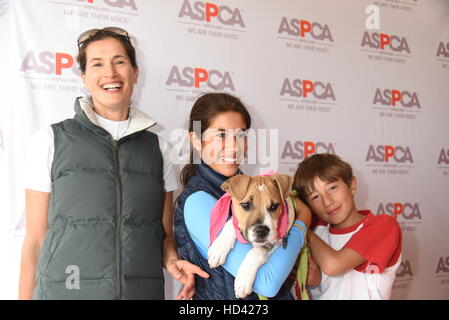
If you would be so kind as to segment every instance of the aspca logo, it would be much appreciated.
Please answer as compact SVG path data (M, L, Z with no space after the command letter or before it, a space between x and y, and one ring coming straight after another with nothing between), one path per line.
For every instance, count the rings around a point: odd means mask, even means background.
M307 158L314 154L319 153L328 153L335 154L335 148L333 143L316 142L306 141L297 141L293 142L288 139L285 144L282 152L281 159L287 159L302 160Z
M228 71L222 72L214 69L206 70L207 69L196 67L198 68L186 67L179 69L176 65L172 67L165 85L173 85L175 84L182 87L191 87L198 88L203 85L207 85L209 87L213 89L221 90L228 89L235 92L235 87L232 80L230 73Z
M182 18L187 17L193 20L210 23L215 20L223 25L230 26L239 26L244 29L245 25L240 11L238 8L233 9L225 5L219 6L213 3L208 2L194 1L193 6L189 0L184 0L178 15L178 18Z
M365 31L363 37L361 45L363 47L368 47L374 49L384 50L388 48L392 51L400 53L411 53L408 43L405 37L401 37L394 35L389 35L384 33L380 33L374 32L370 33L367 31Z
M333 42L333 38L329 26L326 24L322 24L317 22L313 22L306 20L301 20L294 18L289 20L284 16L281 21L280 25L278 29L278 34L285 34L290 36L294 36L306 39L310 39Z
M449 165L449 149L445 150L446 149L442 148L439 155L438 159L438 163L439 165L443 164L445 165Z
M436 56L439 57L449 58L449 42L445 44L442 42L440 42L438 46L437 52Z
M372 161L374 162L378 162L410 163L414 163L413 159L412 154L409 147L396 146L386 145L377 145L379 146L370 145L365 159L366 162Z
M438 263L436 271L436 274L443 273L449 273L449 256L447 257L440 257Z
M76 66L73 56L67 53L45 51L38 53L32 51L28 51L24 58L20 68L20 72L25 72L32 71L38 74L55 75L62 75L64 70L71 70L75 75L79 76L80 72Z
M325 83L320 81L316 81L295 79L290 80L289 78L285 78L283 82L280 94L282 96L288 96L300 98L314 98L320 100L330 100L334 101L336 100L334 92L332 87L330 83Z
M412 277L413 277L413 273L410 262L408 259L404 261L401 261L400 265L397 270L396 273L396 277L399 278L403 278L407 276Z
M402 203L397 202L393 203L380 203L377 210L377 215L384 214L390 215L396 219L399 216L403 217L406 220L422 220L420 209L418 203Z
M394 89L383 89L377 88L373 100L373 104L379 104L385 106L401 106L407 108L414 108L421 109L420 100L419 102L418 96L416 92L402 91Z
M124 8L126 7L131 9L137 11L137 7L134 0L76 0L79 2L85 2L91 4L97 4L101 2L111 7L116 8Z

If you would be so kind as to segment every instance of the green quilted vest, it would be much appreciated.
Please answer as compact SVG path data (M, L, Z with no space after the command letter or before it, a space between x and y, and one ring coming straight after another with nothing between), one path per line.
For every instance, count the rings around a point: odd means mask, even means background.
M163 204L163 162L157 135L146 130L155 123L147 116L135 108L130 109L130 124L126 135L116 142L108 132L94 123L91 106L85 107L87 98L77 98L75 102L75 117L53 125L55 150L51 172L52 186L48 216L48 229L41 249L36 275L36 287L33 294L33 299L164 299L164 282L162 260L163 230L161 220Z

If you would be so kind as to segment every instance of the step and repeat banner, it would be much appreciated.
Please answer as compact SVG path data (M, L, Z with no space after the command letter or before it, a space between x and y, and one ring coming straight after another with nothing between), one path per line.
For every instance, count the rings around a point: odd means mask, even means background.
M0 69L0 251L0 299L17 299L21 247L25 230L24 205L24 164L34 159L26 153L30 137L39 129L73 116L74 97L86 94L76 64L77 36L87 29L119 25L131 34L137 50L140 75L132 102L159 122L155 131L171 141L175 147L180 145L192 103L202 92L223 91L240 97L250 111L254 122L249 151L251 160L244 167L246 172L255 174L268 168L293 175L299 162L312 154L325 152L336 153L353 166L359 185L356 201L359 209L370 209L374 213L395 216L403 231L403 256L393 291L393 299L449 299L449 0L317 0L313 1L201 0L0 0ZM167 275L166 297L173 300L180 286Z

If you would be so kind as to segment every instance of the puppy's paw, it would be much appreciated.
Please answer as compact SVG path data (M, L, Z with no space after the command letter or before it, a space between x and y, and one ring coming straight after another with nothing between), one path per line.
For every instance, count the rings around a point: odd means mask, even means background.
M208 263L211 268L215 268L219 266L224 264L227 256L229 252L234 246L236 238L234 229L231 218L224 226L223 229L218 237L217 237L209 248L207 256L208 256Z
M235 279L234 286L235 294L237 298L243 298L247 296L252 293L253 289L253 285L259 268L267 261L268 255L264 248L252 248L247 254L240 267L238 271Z
M217 238L212 244L209 249L208 252L208 261L209 265L211 268L215 268L224 264L226 260L226 258L230 250L232 249L233 245L229 244L229 242L223 241L223 238Z
M235 279L234 285L234 289L236 297L240 299L242 299L246 297L253 292L253 285L255 278L250 272L241 272L241 270L239 270Z

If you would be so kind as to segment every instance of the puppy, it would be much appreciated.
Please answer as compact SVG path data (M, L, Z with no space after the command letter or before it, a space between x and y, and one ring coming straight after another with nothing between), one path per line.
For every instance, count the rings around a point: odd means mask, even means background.
M246 256L238 270L234 285L235 294L237 298L244 298L253 291L253 286L258 270L267 260L269 256L277 247L283 243L283 238L292 227L295 217L295 211L289 195L292 186L293 178L287 175L277 174L269 176L248 176L239 174L224 182L221 187L228 194L221 198L219 202L225 197L230 197L233 217L226 222L228 215L226 208L222 210L224 226L215 241L211 231L211 245L208 251L208 263L213 268L224 264L228 253L233 248L236 238L241 242L250 242L253 247ZM211 229L214 223L211 215Z

